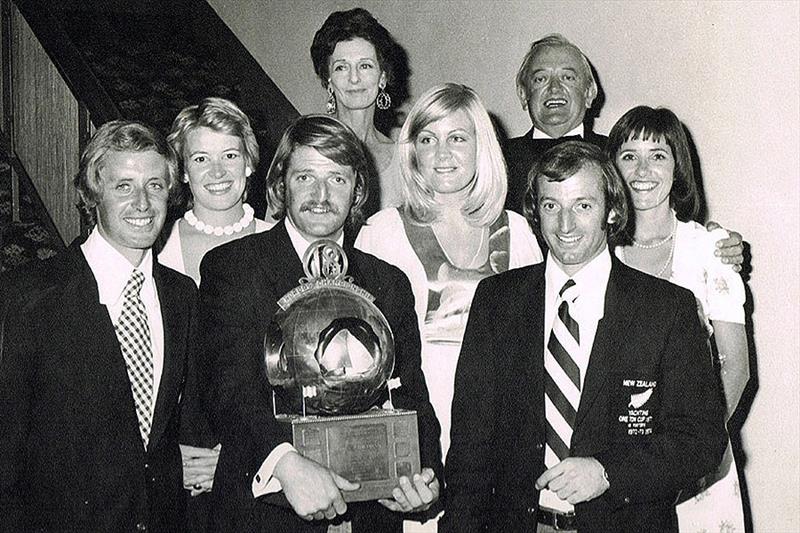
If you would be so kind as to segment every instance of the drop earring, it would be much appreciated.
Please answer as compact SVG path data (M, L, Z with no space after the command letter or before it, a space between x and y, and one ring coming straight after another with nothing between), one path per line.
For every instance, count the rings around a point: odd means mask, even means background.
M388 110L391 106L391 98L389 94L385 90L385 83L382 82L379 86L379 92L376 99L376 106L381 110Z
M334 115L337 109L336 100L332 86L329 79L327 87L328 93L328 98L326 102L326 110L328 115Z

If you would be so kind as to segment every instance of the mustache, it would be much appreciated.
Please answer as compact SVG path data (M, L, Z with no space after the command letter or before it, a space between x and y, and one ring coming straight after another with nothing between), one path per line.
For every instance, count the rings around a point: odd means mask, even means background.
M309 211L320 208L325 209L331 213L335 214L339 214L340 212L339 208L326 200L322 202L312 202L314 201L304 202L300 207L300 212Z

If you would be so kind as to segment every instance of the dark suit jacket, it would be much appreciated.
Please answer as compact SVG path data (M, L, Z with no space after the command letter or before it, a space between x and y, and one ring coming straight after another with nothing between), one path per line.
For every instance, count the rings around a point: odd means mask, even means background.
M184 388L190 374L189 347L195 325L196 291L190 279L156 263L153 271L164 323L164 364L147 452L143 448L126 367L107 308L100 304L96 280L76 242L64 254L1 281L7 310L0 351L0 531L134 531L139 523L151 531L175 531L181 528L183 513L182 467L178 444L180 399L194 395Z
M263 346L265 329L278 308L277 300L294 287L305 274L282 221L269 231L240 239L210 251L201 264L201 326L213 381L213 396L209 403L215 413L216 433L221 436L222 449L214 483L214 528L223 531L325 531L328 522L309 523L298 517L285 501L282 494L254 499L251 490L252 478L268 455L279 443L292 441L289 425L275 421L272 408L272 392L263 368ZM392 392L395 407L417 410L422 465L432 467L440 476L439 426L430 403L420 364L420 340L409 281L398 269L372 256L354 249L346 238L345 250L349 260L348 274L353 276L355 282L375 296L375 305L385 314L394 334L396 349L394 376L400 376L402 387ZM389 511L375 502L348 504L348 512L356 531L401 531L403 516ZM278 412L291 412L279 400Z
M705 334L698 321L695 299L689 291L631 269L614 259L602 319L598 324L571 443L571 456L594 457L605 467L611 487L598 498L575 506L580 532L638 532L678 531L674 503L679 490L712 470L719 462L726 444L722 398L712 367ZM544 471L545 424L543 371L545 263L490 277L479 284L472 306L456 374L450 449L446 466L447 496L440 532L483 531L535 531L538 493L533 483ZM653 386L652 396L645 402L633 395L643 392Z
M532 139L533 129L529 130L524 136L508 139L503 145L503 152L508 172L508 190L505 208L522 214L522 207L528 179L528 173L535 162L549 149L567 140L583 140L600 147L604 148L607 141L607 137L593 132L585 127L585 137L581 139L577 137L564 137L557 139Z

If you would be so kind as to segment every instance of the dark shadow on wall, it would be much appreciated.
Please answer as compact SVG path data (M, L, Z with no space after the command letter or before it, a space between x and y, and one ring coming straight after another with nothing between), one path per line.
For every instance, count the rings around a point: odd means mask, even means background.
M584 120L584 126L587 131L594 131L594 122L600 115L606 101L606 96L599 74L590 60L589 65L596 82L597 88L597 94L590 108L586 112Z

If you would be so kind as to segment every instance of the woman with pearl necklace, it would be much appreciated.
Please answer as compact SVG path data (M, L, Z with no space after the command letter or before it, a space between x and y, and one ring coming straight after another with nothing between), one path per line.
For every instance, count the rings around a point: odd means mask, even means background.
M174 121L168 139L182 163L184 188L188 192L190 209L174 224L164 247L158 257L161 263L193 278L198 287L200 282L199 266L206 252L220 245L247 235L268 230L273 224L254 218L253 209L245 202L248 179L258 162L258 147L248 118L234 103L222 98L211 97L203 100L199 105L189 106L182 110Z

